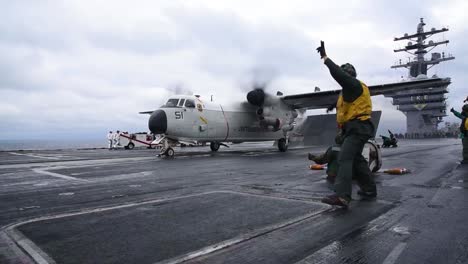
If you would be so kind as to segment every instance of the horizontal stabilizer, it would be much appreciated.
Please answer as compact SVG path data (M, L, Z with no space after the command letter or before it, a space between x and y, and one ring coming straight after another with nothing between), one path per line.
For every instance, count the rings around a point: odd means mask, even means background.
M154 110L152 111L144 111L138 113L140 114L151 114L155 111Z

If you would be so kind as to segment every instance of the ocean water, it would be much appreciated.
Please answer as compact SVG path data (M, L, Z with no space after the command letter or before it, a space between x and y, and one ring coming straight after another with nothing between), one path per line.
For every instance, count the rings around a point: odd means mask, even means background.
M93 139L85 140L82 139L78 140L0 140L0 151L19 150L46 150L69 149L74 149L97 148L103 148L107 147L107 140L97 139Z

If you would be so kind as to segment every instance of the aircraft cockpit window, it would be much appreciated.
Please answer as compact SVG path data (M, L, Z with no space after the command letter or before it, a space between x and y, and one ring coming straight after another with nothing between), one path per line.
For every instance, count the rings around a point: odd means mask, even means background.
M190 108L195 108L195 104L193 100L189 99L187 99L185 103L185 107Z
M179 107L183 107L184 105L185 99L180 99L180 100L178 104Z
M177 107L177 102L178 104L179 99L169 99L165 105L163 106L168 107Z

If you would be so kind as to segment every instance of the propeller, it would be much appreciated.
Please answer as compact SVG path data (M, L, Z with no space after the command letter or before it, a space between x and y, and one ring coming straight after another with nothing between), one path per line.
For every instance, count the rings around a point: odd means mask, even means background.
M265 98L265 94L264 90L257 88L248 93L247 96L247 101L251 104L260 107L263 105ZM258 113L261 114L263 113Z
M252 69L249 73L248 81L244 82L242 86L244 91L248 91L247 96L247 101L251 104L260 107L262 106L265 100L266 93L268 93L271 89L273 80L277 77L278 74L276 70L272 68L262 67L258 67Z

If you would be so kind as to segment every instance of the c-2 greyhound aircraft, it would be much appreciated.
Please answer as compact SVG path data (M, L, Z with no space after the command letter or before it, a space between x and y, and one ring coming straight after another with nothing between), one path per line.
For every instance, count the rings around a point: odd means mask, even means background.
M150 114L148 125L151 132L162 136L154 143L161 143L163 146L161 154L171 157L175 154L173 147L178 143L210 143L211 151L216 151L226 142L251 142L276 140L279 151L285 152L288 147L290 133L296 128L296 118L307 109L314 109L329 108L336 103L340 90L335 90L283 96L279 91L276 96L266 93L262 87L258 87L247 93L247 101L227 106L203 100L199 96L179 95L171 96L166 103L157 110L140 112L142 114ZM450 82L450 79L432 78L423 80L368 86L372 96L396 91L431 87L442 82Z

